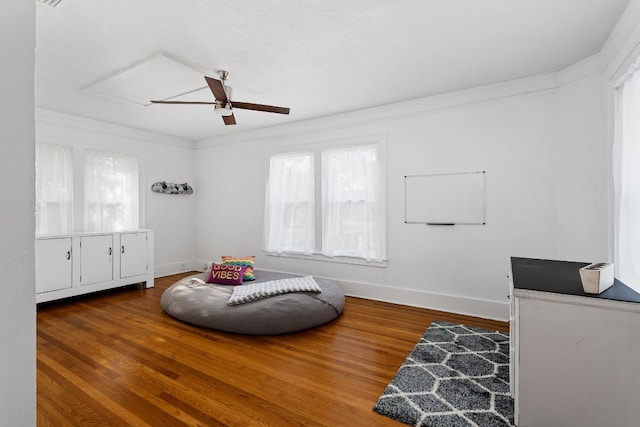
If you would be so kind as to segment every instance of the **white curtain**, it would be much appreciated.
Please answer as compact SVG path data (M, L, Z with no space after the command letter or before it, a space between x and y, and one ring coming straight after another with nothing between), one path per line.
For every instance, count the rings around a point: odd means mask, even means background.
M84 184L85 210L85 231L115 231L138 228L138 163L135 157L125 156L102 152L87 152L85 158L85 175Z
M346 256L363 258L367 260L379 261L385 259L384 238L384 205L381 200L380 181L380 163L377 143L324 149L322 153L322 189L323 223L322 253L327 256Z
M314 215L315 206L314 199L314 158L313 153L287 153L270 157L269 172L265 202L264 251L275 253L287 252L312 254L315 246Z
M38 143L36 147L36 205L35 209L36 221L36 235L51 234L64 234L72 232L72 200L73 186L72 147Z
M616 114L614 137L613 166L615 194L615 264L617 272L617 278L640 293L640 67L637 62L617 87Z

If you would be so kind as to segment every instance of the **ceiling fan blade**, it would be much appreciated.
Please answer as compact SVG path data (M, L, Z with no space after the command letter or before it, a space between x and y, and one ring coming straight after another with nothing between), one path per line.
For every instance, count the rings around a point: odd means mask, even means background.
M235 125L236 123L235 118L233 114L232 114L228 116L222 116L225 125Z
M152 100L149 102L156 104L191 104L210 105L214 105L217 103L215 102L194 101L193 102L187 101L168 101L156 100Z
M233 101L231 106L234 108L267 112L283 114L289 114L290 110L289 108L285 107L272 106L268 105Z
M228 101L225 89L221 81L207 76L205 76L205 79L216 100L222 103L224 106Z

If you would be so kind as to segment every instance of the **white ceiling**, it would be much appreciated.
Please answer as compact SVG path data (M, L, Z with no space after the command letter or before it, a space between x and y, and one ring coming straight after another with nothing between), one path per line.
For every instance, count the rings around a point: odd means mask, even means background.
M529 76L554 72L599 51L630 0L325 0L321 1L259 0L63 0L55 9L37 2L36 81L36 105L40 107L195 140L432 95ZM111 76L125 86L113 89L118 93L139 87L134 96L147 96L145 85L157 88L157 99L192 90L196 91L177 99L213 101L213 97L205 82L180 79L162 62L137 73L140 84L121 73L162 55L183 65L190 77L205 74L216 78L215 70L228 69L233 100L291 107L290 116L235 109L237 125L226 127L210 106L142 105L99 94Z

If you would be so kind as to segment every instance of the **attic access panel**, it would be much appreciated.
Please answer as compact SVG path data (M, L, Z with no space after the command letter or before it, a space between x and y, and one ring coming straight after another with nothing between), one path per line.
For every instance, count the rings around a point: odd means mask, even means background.
M208 88L203 78L204 73L195 70L162 54L158 54L90 85L82 89L83 93L94 96L114 102L148 106L151 99L168 100L189 93Z

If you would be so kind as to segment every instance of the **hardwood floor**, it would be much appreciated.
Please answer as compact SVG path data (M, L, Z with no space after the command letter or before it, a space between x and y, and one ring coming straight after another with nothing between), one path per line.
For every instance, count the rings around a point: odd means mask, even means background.
M508 331L506 323L348 297L343 314L333 322L311 330L280 336L247 336L230 334L189 325L166 315L160 306L160 298L164 290L187 273L156 279L156 288L130 287L104 293L39 306L37 317L37 426L345 426L403 426L374 412L372 406L432 320L438 319Z

